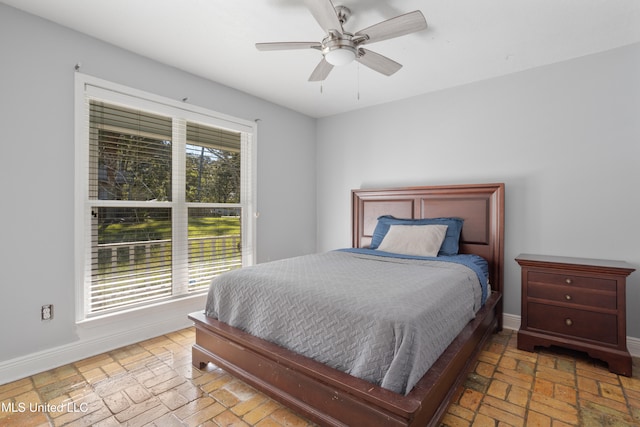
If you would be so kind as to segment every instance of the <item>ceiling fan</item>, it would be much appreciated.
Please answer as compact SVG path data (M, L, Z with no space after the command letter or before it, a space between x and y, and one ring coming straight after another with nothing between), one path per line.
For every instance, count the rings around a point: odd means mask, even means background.
M420 31L427 28L427 23L422 13L418 10L383 21L352 34L343 30L343 26L351 15L351 11L345 6L334 6L330 0L306 0L307 5L316 20L327 34L321 42L288 42L256 43L256 48L261 51L305 49L309 48L318 50L322 53L323 57L310 76L308 81L322 81L326 79L334 66L346 65L354 60L380 73L389 76L398 71L402 65L384 56L364 48L362 46Z

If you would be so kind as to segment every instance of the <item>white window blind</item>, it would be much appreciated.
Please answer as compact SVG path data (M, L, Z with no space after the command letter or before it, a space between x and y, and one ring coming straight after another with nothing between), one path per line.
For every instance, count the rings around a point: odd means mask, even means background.
M196 123L187 122L186 127L187 142L185 155L186 199L188 206L189 278L189 291L195 291L207 288L210 278L222 272L242 266L241 253L241 185L241 133L214 128Z
M251 158L252 127L242 124L236 128L218 126L227 119L170 105L172 101L161 101L122 94L122 88L114 91L85 84L80 119L87 122L79 127L77 150L84 182L80 205L85 225L82 231L85 258L80 296L79 320L200 292L205 292L213 276L252 263L253 233L252 197L254 193Z

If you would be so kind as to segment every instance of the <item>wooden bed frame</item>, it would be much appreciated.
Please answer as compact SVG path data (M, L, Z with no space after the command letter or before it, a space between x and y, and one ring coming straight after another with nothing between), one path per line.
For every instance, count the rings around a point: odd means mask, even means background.
M333 426L435 426L444 415L450 402L459 394L459 390L484 344L494 331L502 329L502 314L504 223L504 184L474 184L466 185L419 187L379 190L352 190L352 215L353 247L368 247L378 216L389 214L400 218L458 217L464 219L459 252L477 254L488 260L492 293L483 307L410 392L406 396L395 393L344 373L258 338L197 312L188 316L196 326L196 341L192 350L192 364L201 369L210 362L243 380L320 425Z

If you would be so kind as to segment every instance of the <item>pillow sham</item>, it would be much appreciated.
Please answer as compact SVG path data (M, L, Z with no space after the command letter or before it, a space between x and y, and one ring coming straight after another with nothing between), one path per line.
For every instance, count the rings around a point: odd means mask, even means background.
M401 225L393 224L389 229L379 246L378 250L400 254L409 255L431 257L436 257L444 240L448 226L446 225Z
M378 217L378 222L372 236L372 240L370 245L370 249L377 249L387 233L391 225L446 225L448 226L444 240L437 255L441 256L448 256L457 255L459 250L459 240L463 224L463 220L460 218L446 217L440 218L406 219L398 218L388 215Z

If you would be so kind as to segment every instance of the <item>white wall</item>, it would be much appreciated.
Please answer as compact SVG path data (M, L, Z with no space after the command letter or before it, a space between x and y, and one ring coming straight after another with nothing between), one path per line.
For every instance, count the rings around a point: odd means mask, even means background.
M7 380L7 371L27 373L47 369L50 363L67 363L70 356L76 358L146 336L153 336L188 324L185 314L204 307L204 300L186 301L169 311L163 307L119 321L79 328L74 324L74 65L80 61L82 72L141 90L178 100L188 96L189 103L248 120L260 119L258 131L258 208L261 214L257 222L257 258L259 262L313 252L316 247L315 145L316 129L315 119L139 56L4 5L0 3L0 195L1 199L0 222L2 229L0 236L0 384ZM56 317L50 322L40 321L40 306L53 303Z
M640 43L626 47L520 73L318 120L318 249L325 250L350 245L350 190L354 188L494 182L506 183L505 313L520 315L520 272L514 258L520 253L530 253L625 260L640 270L640 187ZM640 274L638 270L627 281L628 336L640 337Z

